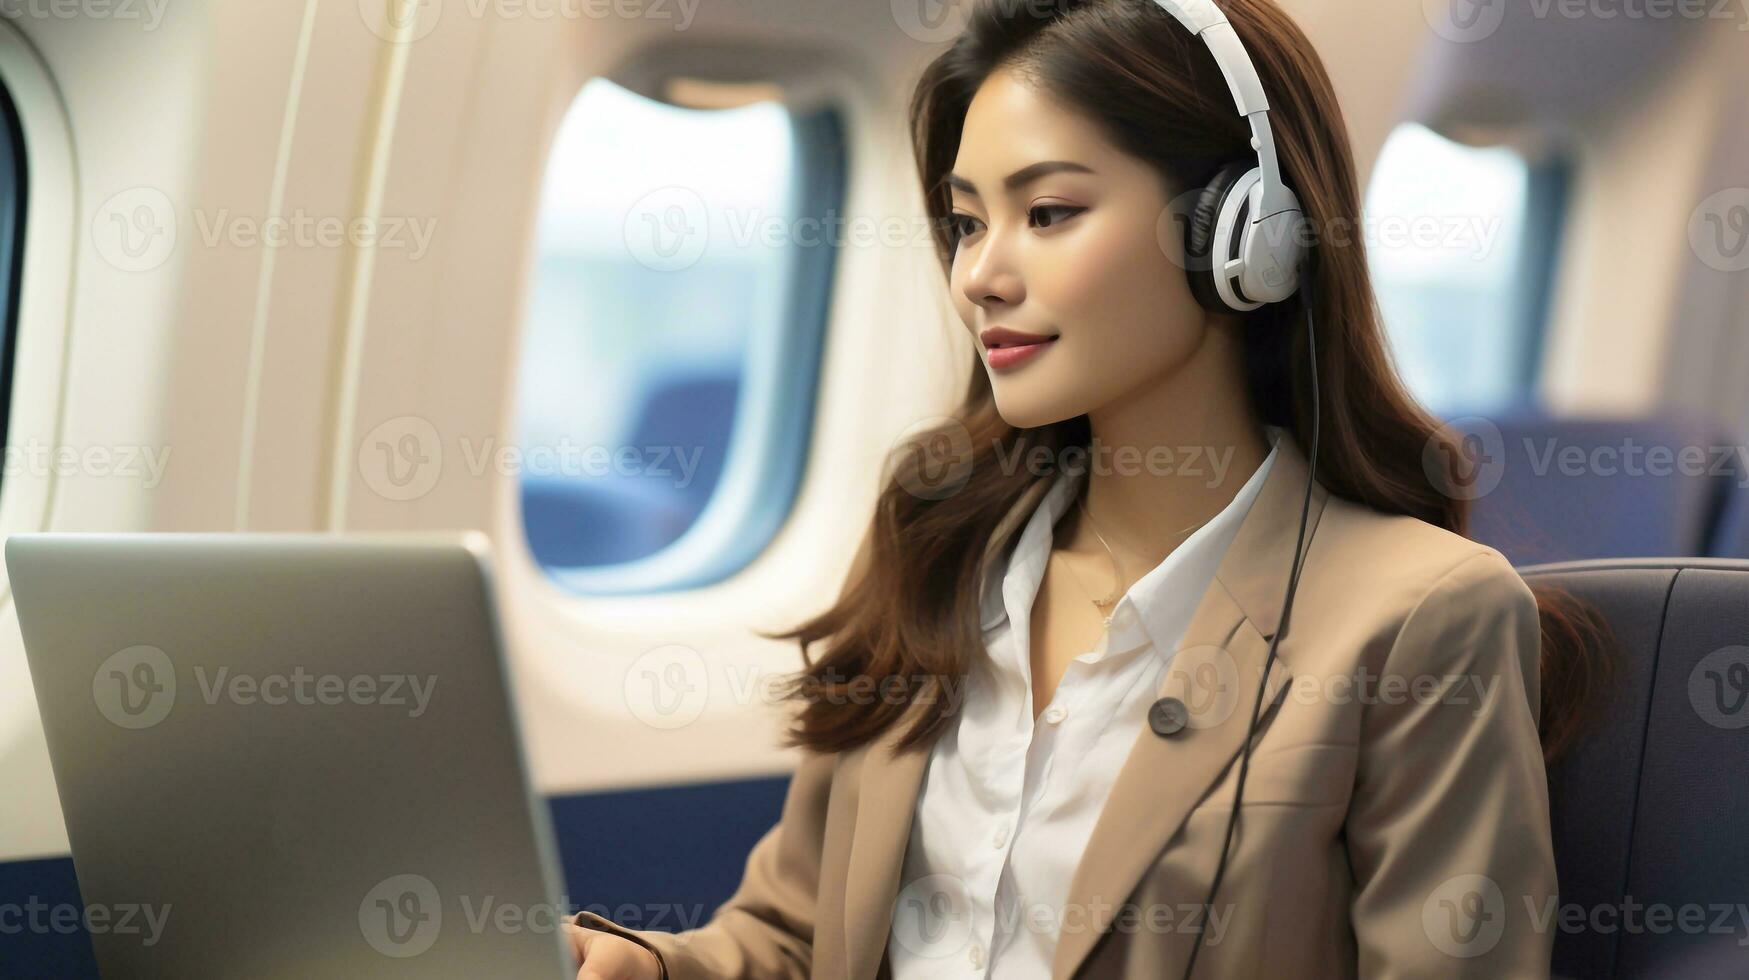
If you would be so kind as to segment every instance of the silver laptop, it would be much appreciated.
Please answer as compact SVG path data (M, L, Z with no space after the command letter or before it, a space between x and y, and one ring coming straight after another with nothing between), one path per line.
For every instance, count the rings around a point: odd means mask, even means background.
M559 925L566 912L546 805L531 792L506 677L481 534L439 536L280 534L31 534L10 536L5 556L68 833L97 961L104 976L139 978L266 977L573 977L576 970Z

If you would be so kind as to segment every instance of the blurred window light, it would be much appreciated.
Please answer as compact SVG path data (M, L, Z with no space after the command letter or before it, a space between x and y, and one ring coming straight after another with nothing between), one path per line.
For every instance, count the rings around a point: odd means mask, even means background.
M1452 142L1419 125L1407 123L1392 133L1383 149L1366 196L1364 225L1375 287L1395 361L1413 395L1437 414L1490 411L1530 399L1538 368L1556 245L1560 234L1566 182L1565 163L1532 168L1518 153L1506 148L1475 148Z
M659 592L717 581L750 562L776 532L796 495L809 437L835 243L806 231L841 204L844 165L836 113L802 114L770 100L710 111L649 100L601 78L586 85L559 127L543 181L531 291L523 326L517 397L524 465L520 489L524 528L533 557L556 579L579 593Z

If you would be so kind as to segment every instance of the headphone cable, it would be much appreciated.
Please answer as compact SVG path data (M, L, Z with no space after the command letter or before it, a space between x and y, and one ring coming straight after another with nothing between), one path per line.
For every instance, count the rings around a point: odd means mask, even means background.
M1292 568L1284 599L1280 622L1270 644L1246 733L1238 779L1220 858L1204 906L1205 915L1183 975L1184 980L1191 978L1213 908L1214 900L1223 876L1241 804L1255 730L1269 675L1280 639L1287 629L1302 565L1306 530L1318 455L1320 406L1313 298L1309 275L1302 295L1306 312L1307 342L1310 362L1312 413L1310 459Z

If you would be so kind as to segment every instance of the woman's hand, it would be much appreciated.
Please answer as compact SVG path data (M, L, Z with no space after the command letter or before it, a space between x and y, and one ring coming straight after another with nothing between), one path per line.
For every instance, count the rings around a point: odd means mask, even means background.
M636 943L611 933L583 927L567 920L563 926L574 954L580 965L576 980L661 980L661 966L654 953Z

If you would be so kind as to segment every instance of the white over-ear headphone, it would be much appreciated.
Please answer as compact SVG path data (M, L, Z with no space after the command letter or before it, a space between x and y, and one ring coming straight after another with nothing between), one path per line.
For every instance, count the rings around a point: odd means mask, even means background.
M1204 306L1216 312L1245 312L1290 298L1298 289L1306 220L1296 195L1282 182L1264 90L1251 58L1223 12L1209 0L1153 0L1206 43L1226 79L1240 114L1250 121L1258 166L1240 164L1224 168L1200 193L1186 235L1186 258L1193 292Z

